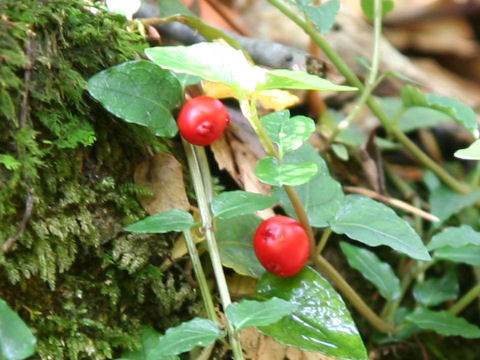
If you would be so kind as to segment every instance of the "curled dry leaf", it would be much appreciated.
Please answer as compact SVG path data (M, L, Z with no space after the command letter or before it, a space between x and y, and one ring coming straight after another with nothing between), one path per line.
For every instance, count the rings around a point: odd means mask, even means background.
M159 153L137 165L134 176L135 184L145 187L152 191L155 194L151 196L145 195L139 195L138 198L142 206L148 214L152 214L164 212L173 209L180 209L188 211L190 207L187 197L183 179L183 173L181 164L177 161L173 155L165 153Z

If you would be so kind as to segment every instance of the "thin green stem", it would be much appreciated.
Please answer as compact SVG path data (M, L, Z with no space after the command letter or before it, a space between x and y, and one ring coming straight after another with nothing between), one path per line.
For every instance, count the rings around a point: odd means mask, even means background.
M249 100L245 97L240 99L240 106L242 113L249 121L268 155L272 156L281 161L280 156L262 124L259 118L256 107L256 98ZM300 198L295 188L293 186L283 186L299 220L299 221L306 231L309 238L311 254L315 253L315 241L313 231L310 225L306 211Z
M477 298L480 297L480 282L473 287L462 297L448 310L451 314L456 315L457 315L464 309L473 301Z
M382 28L382 1L378 0L374 0L374 11L375 15L374 20L374 44L372 56L372 64L363 90L355 105L354 109L350 113L345 120L344 120L337 126L328 140L329 144L333 142L338 134L352 124L358 115L378 83L376 83L378 74L380 61L380 47Z
M243 115L248 119L251 125L258 137L267 154L276 158L279 159L279 155L273 143L269 137L259 118L256 106L256 98L249 100L245 97L241 97L239 101L241 110Z
M316 246L314 234L311 226L306 212L302 202L295 188L291 186L282 186L286 192L289 199L293 206L298 219L303 228L305 229L309 238L311 259L316 252Z
M464 194L470 192L470 187L454 178L448 172L429 157L397 127L393 123L389 117L371 95L366 99L366 104L380 121L387 131L391 133L405 148L413 154L418 161L433 172L448 186L458 192ZM362 92L365 87L357 76L340 56L317 31L312 25L284 4L283 0L267 0L293 21L312 38L312 39L322 50L346 79L348 83L356 87Z
M388 320L393 321L399 306L412 282L416 278L430 268L434 263L434 261L428 261L430 262L414 263L410 269L403 277L401 283L401 294L395 301L387 303L387 304L382 312L383 317Z
M202 177L202 173L199 166L198 159L193 146L182 139L189 167L193 183L199 209L202 221L202 225L205 235L208 249L222 304L224 311L231 303L230 295L222 265L218 248L213 230L213 223ZM241 345L238 338L238 334L228 320L227 323L227 331L228 331L233 354L235 360L240 360L244 359Z
M315 255L316 257L319 256L325 247L331 234L332 234L333 230L329 227L330 228L326 228L323 232L318 245L316 249L316 253Z
M344 297L345 296L360 314L367 319L374 328L384 333L391 333L393 330L393 325L385 321L372 311L370 308L350 285L345 280L337 271L326 259L319 255L315 260L318 267L337 287Z
M189 228L183 232L186 242L187 247L192 263L196 279L199 285L203 301L208 317L213 321L219 324L220 322L218 318L216 313L215 308L208 285L199 256L192 234Z

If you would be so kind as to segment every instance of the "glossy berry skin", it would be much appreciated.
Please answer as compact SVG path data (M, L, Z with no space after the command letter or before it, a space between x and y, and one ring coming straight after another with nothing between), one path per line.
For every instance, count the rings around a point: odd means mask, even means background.
M223 103L218 99L206 96L201 96L190 99L181 110L178 117L178 125L180 133L187 141L193 144L204 146L209 145L219 138L224 132L230 121L230 117Z
M299 222L287 216L275 216L262 222L257 229L254 236L254 249L257 256L262 265L270 272L281 277L289 277L294 275L300 271L306 263L309 256L310 247L308 236L306 232Z

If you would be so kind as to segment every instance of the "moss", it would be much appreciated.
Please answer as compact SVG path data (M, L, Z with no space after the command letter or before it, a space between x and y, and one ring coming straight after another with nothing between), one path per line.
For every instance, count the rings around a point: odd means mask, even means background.
M88 12L82 0L3 0L0 6L0 128L0 245L18 231L25 212L27 197L32 196L33 206L27 223L20 236L8 253L0 253L0 295L17 311L38 337L38 354L34 357L44 359L104 359L117 357L123 350L136 348L138 329L145 323L162 330L198 313L198 296L181 271L166 267L172 238L125 233L123 226L146 216L136 199L136 195L147 191L133 184L132 175L136 161L147 155L146 144L154 148L166 147L144 128L122 123L107 113L86 95L84 88L89 77L107 67L139 57L146 44L138 32L127 32L125 19L100 10L96 15Z

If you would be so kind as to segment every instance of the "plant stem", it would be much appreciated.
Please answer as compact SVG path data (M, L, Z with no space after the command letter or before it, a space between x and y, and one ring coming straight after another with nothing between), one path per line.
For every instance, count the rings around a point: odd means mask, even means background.
M220 323L216 313L215 308L208 285L200 260L196 246L193 238L190 229L183 231L186 243L192 263L196 279L198 281L203 301L207 314L210 319L218 324Z
M315 256L319 256L325 247L328 240L333 231L330 227L328 228L326 228L323 232L321 238L317 247Z
M279 155L273 143L269 137L259 118L256 107L256 98L249 100L245 97L239 98L239 100L242 113L249 121L253 129L257 135L261 143L268 155L272 156L279 159Z
M391 133L405 148L413 154L418 161L433 172L448 186L457 192L465 194L470 191L470 187L456 179L429 157L396 126L393 123L389 117L371 95L366 99L366 104L380 121L387 131ZM360 91L364 91L364 86L360 80L340 56L317 31L311 24L298 15L287 6L286 6L282 0L269 0L267 1L277 8L300 27L306 33L311 37L313 41L317 44L345 78L350 85L357 87Z
M448 310L451 314L456 315L457 315L473 301L480 296L480 282L479 282L472 288L462 297Z
M429 261L427 262L418 263L413 264L408 272L403 277L401 283L401 295L394 301L387 304L382 312L383 317L388 320L393 321L395 317L396 313L401 302L412 282L417 276L424 272L434 264L434 261Z
M380 60L380 45L382 29L382 1L376 0L374 2L374 46L372 56L372 64L364 87L360 97L357 101L353 110L335 129L328 140L329 144L333 142L338 134L352 123L360 112L376 86Z
M368 305L363 301L357 293L345 280L337 271L326 259L319 255L315 260L318 267L337 287L342 294L348 299L358 312L370 322L370 324L378 330L384 333L391 333L393 330L393 325L385 321L372 311Z
M198 159L193 146L182 139L196 195L202 221L202 226L204 230L208 249L222 304L224 311L231 303L230 296L222 265L218 248L213 230L213 223L202 177L202 173L199 166ZM229 334L230 342L235 360L243 360L243 354L237 333L231 324L227 321L227 330Z
M266 132L258 116L255 98L249 100L246 98L240 98L240 107L243 114L249 121L268 155L272 156L281 161L280 157L273 143ZM294 209L299 221L307 233L309 238L311 254L315 253L315 245L316 247L313 231L309 223L308 216L302 202L295 188L291 186L284 185L283 187Z

